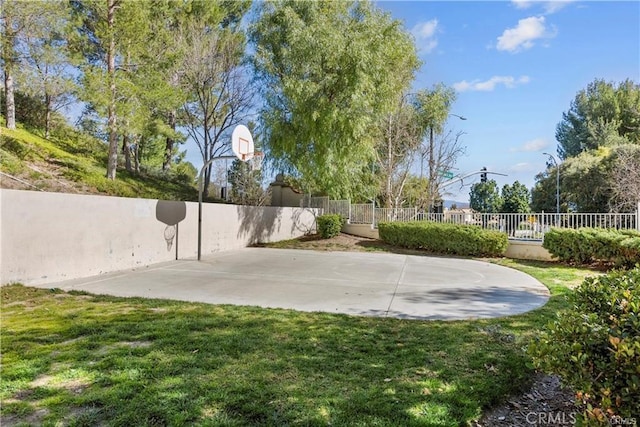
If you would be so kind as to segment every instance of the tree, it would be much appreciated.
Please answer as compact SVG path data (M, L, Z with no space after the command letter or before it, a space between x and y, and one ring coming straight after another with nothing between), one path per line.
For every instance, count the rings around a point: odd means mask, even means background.
M72 9L75 17L79 20L80 24L77 29L80 37L73 39L73 43L78 52L83 54L86 61L81 67L85 86L84 95L95 107L96 111L106 110L108 135L108 158L106 175L108 179L115 180L118 161L118 144L116 103L117 99L116 58L120 40L117 40L119 33L116 22L120 28L128 27L122 21L128 17L134 17L145 8L140 8L131 1L125 0L72 0Z
M617 85L597 79L583 90L579 91L567 112L563 113L563 119L558 125L556 131L556 138L559 143L558 153L562 159L573 157L587 150L592 150L605 145L610 145L621 137L634 144L640 143L640 86L628 79Z
M423 108L421 117L423 126L429 129L429 135L428 144L423 145L421 152L421 176L423 172L423 164L426 157L428 161L428 178L429 186L427 206L432 209L440 192L441 174L437 171L447 171L452 167L459 156L464 153L464 149L459 143L459 139L462 134L458 133L451 144L451 132L443 137L444 126L449 115L451 105L456 101L456 91L441 83L434 86L431 90L418 92L418 98ZM435 138L441 136L438 144Z
M398 207L403 204L403 191L414 156L426 131L419 118L419 106L414 102L407 102L409 95L400 97L397 108L385 115L380 122L379 127L380 141L377 147L376 154L377 167L381 178L381 195L382 203L386 208Z
M371 174L378 137L376 129L382 117L396 107L398 98L408 87L419 65L414 42L400 23L367 2L346 1L334 2L315 2L283 0L262 3L258 18L250 28L251 39L255 47L254 65L262 86L265 104L262 114L267 148L277 168L300 177L305 187L338 198L355 197L362 188L363 178Z
M481 213L497 213L501 211L503 203L497 184L495 180L488 180L490 181L477 183L471 187L470 196L470 207L474 210Z
M229 182L231 189L229 194L231 202L236 204L245 205L260 206L264 205L268 197L268 193L262 188L262 173L261 169L253 170L248 162L244 162L240 160L234 160L229 171Z
M505 213L526 213L530 212L529 200L530 196L528 188L516 180L513 185L505 184L502 189L502 196L503 202L501 211Z
M72 102L72 94L75 89L70 57L66 42L67 32L70 16L70 9L68 2L52 0L45 2L38 3L39 9L35 15L31 17L31 25L21 33L19 47L22 57L21 66L16 72L16 80L21 91L30 96L41 100L45 108L43 120L45 131L45 138L49 137L51 128L52 114L58 111Z
M426 208L425 201L425 194L427 194L429 187L427 178L414 175L410 175L407 177L403 192L404 207L416 207L422 211Z
M531 190L531 210L534 212L556 212L556 166L549 164L547 170L536 175L534 187ZM565 195L561 185L560 198L560 210L567 213L567 205L563 201Z
M239 35L228 31L210 28L205 22L194 21L187 24L180 36L186 53L182 67L181 86L190 96L182 109L184 122L189 134L198 145L204 164L229 149L228 144L222 144L222 137L229 134L230 130L247 117L252 101L252 91L241 63L245 40ZM207 197L212 168L210 164L205 173L203 195Z
M3 70L4 84L5 115L7 128L16 129L15 93L15 73L22 64L24 52L22 50L25 35L37 28L35 21L39 14L39 2L4 0L0 8L0 27L1 31L0 46L0 58Z
M612 189L613 195L612 202L614 210L622 212L626 211L631 212L636 209L640 200L640 145L624 145L616 148L615 152L616 160L612 176Z

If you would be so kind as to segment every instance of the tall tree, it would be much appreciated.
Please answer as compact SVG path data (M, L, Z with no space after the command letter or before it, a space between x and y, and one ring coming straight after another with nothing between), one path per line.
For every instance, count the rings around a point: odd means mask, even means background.
M410 95L401 97L396 108L382 117L378 130L380 137L376 152L377 167L381 178L381 196L383 205L388 208L398 207L403 204L402 196L405 183L409 175L410 168L415 154L419 147L425 132L425 129L418 117L419 111L419 106L409 100Z
M617 138L621 137L632 143L640 143L640 86L630 80L626 80L618 85L598 79L579 92L571 103L570 109L563 114L563 119L558 125L556 131L556 138L559 143L558 154L564 159L576 156L585 151L614 143Z
M189 134L198 145L204 164L228 150L230 145L223 143L223 136L229 136L231 129L246 118L252 105L252 90L246 77L247 73L241 63L244 47L243 35L226 30L213 29L204 22L191 22L185 26L180 38L186 53L182 67L181 86L190 96L183 108L185 125ZM203 195L207 197L212 168L210 164L205 173L205 177Z
M118 138L116 104L117 100L116 67L116 57L118 53L118 29L116 25L127 27L122 18L135 14L141 9L135 8L131 0L72 0L71 4L74 15L79 24L77 33L79 37L72 40L77 50L85 56L85 63L81 65L85 87L84 96L89 99L97 111L106 110L108 135L108 159L106 177L115 180L118 161ZM98 92L94 90L100 86L104 88Z
M456 96L455 90L440 83L429 90L418 92L418 99L423 107L421 117L422 123L429 131L428 138L424 143L420 151L421 176L423 172L423 163L427 159L429 188L427 206L432 208L440 192L439 187L442 181L438 170L445 171L452 166L464 150L459 143L460 134L456 135L452 144L450 134L443 138L444 127L450 112L451 105L455 102Z
M500 194L497 184L495 180L488 180L490 181L477 183L471 187L470 196L470 207L474 210L481 213L497 213L501 211L503 203L503 200Z
M67 48L66 39L70 18L70 8L68 2L60 0L53 0L37 3L38 9L31 18L31 25L22 32L20 39L19 48L22 58L21 65L16 72L16 80L21 91L27 95L41 100L45 108L43 121L45 129L45 137L49 137L51 126L52 114L71 103L75 87L70 55Z
M529 189L518 181L514 181L513 185L505 184L502 189L502 196L503 202L501 211L505 213L526 213L530 212L530 196Z
M371 174L377 136L375 130L382 116L393 109L400 94L407 89L419 65L413 40L400 23L367 2L344 1L336 2L317 2L282 0L262 3L258 18L251 27L251 39L255 47L254 64L263 89L265 104L262 115L268 149L278 168L300 177L305 187L339 198L354 196L362 184L364 175Z
M24 58L24 51L21 52L21 45L25 36L36 28L35 21L39 15L38 2L10 0L4 0L0 6L0 28L1 32L0 45L0 63L2 64L4 81L5 115L7 128L12 129L16 129L16 123L15 118L16 114L15 107L15 73L20 66Z

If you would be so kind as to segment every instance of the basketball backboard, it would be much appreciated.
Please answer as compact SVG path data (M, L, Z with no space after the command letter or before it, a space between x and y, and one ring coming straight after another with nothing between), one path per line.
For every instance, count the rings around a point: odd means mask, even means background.
M244 125L237 125L233 131L232 136L232 150L235 156L242 161L249 161L254 155L254 142L250 130Z

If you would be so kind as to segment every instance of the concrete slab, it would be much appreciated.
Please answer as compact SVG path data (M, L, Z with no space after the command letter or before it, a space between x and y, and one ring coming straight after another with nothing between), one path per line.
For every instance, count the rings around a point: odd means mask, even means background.
M230 304L371 316L395 317L409 319L437 319L450 320L498 317L522 313L544 305L550 296L547 288L529 275L509 268L475 260L379 253L323 252L279 249L247 248L236 251L219 253L205 258L200 262L190 260L169 262L135 270L49 284L43 287L56 287L66 290L81 290L97 294L131 297L161 298L217 304Z

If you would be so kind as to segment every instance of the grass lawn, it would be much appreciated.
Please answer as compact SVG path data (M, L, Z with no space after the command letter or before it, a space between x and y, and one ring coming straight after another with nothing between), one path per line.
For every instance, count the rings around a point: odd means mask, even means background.
M372 318L260 308L183 303L172 301L108 297L31 288L15 285L2 287L1 341L2 363L0 390L2 425L76 425L161 426L165 425L242 426L250 425L461 426L480 416L483 409L528 386L533 375L522 349L537 330L567 306L563 296L591 272L554 264L497 260L501 264L525 271L547 285L553 293L547 306L526 314L501 319L447 322Z

